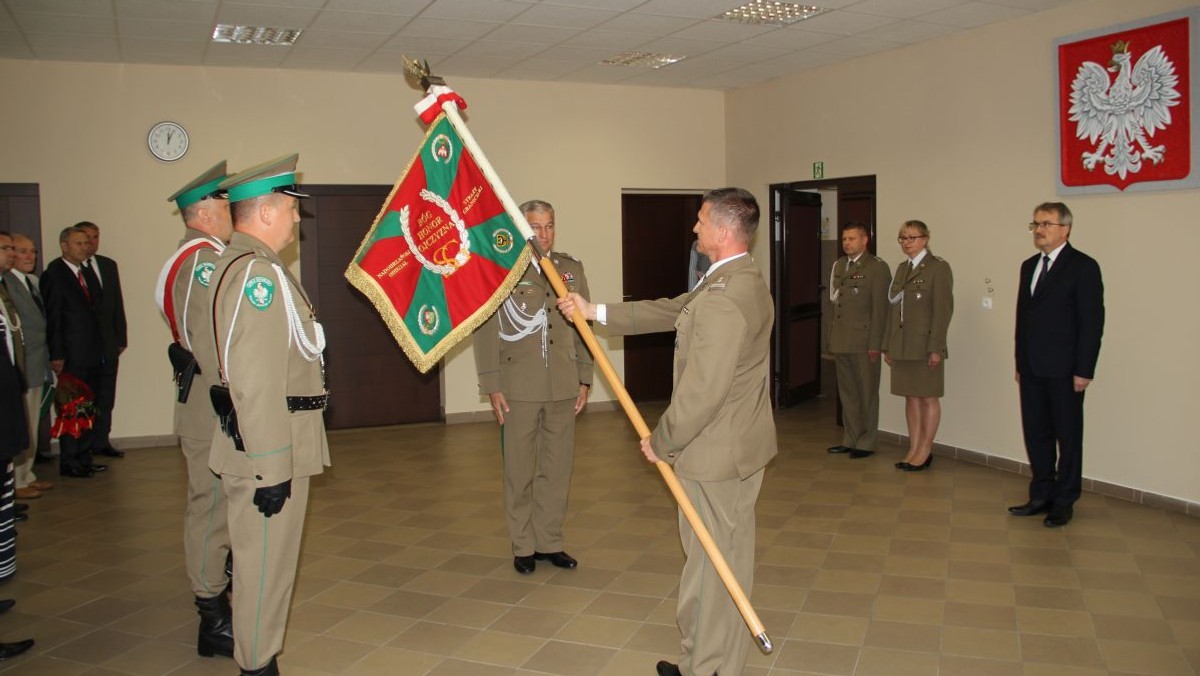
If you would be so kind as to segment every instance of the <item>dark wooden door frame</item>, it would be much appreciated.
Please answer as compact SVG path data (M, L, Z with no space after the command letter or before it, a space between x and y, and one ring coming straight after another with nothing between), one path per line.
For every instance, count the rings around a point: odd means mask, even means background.
M841 229L845 222L840 206L844 191L859 191L869 193L874 201L877 184L876 175L860 175L855 176L771 184L769 188L771 227L769 245L772 269L770 278L772 295L776 298L776 329L771 340L772 385L771 390L774 404L780 385L776 371L779 338L781 337L780 322L784 320L780 313L778 289L780 269L777 263L779 240L782 234L784 202L781 197L790 191L838 190L839 208L837 230L839 243ZM869 217L866 223L870 232L869 251L874 254L877 250L876 219L877 210L872 200ZM818 341L817 353L813 356L819 362L821 355ZM840 401L837 401L837 418L840 425ZM816 377L820 378L819 366ZM826 289L822 283L821 292Z

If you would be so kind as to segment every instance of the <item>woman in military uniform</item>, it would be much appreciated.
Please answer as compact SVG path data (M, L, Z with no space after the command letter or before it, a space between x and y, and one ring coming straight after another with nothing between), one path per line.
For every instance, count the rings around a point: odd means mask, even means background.
M904 471L922 471L932 464L932 447L941 417L940 399L944 392L944 361L947 357L947 331L953 311L953 280L950 264L928 251L929 230L925 223L911 219L900 227L898 241L907 259L897 267L888 294L890 309L883 342L885 360L891 368L891 394L905 397L909 442L909 450L903 461L896 463L896 467Z

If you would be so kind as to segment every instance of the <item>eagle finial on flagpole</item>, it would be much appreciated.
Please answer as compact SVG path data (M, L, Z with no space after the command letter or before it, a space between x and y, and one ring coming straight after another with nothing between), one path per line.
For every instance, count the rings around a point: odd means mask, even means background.
M428 91L432 85L445 85L445 80L441 77L432 75L430 71L430 67L427 60L423 61L412 59L402 54L405 73L419 82L422 90Z

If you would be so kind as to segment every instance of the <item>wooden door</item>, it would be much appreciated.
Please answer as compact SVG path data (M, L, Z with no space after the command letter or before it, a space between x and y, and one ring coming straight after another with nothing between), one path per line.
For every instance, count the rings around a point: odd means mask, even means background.
M39 247L39 255L34 274L40 274L48 254L52 260L61 253L56 245L52 251L43 251L40 221L40 195L39 183L0 183L0 230L29 237Z
M391 190L391 186L305 186L312 198L301 201L302 216L300 249L302 281L324 327L327 343L325 353L327 385L332 395L325 419L328 429L352 428L439 420L443 419L439 374L440 366L421 375L403 353L370 301L348 283L343 274Z
M693 230L702 201L701 194L623 194L622 199L622 267L624 300L643 300L677 296L687 291L688 264L691 245L695 238ZM624 337L625 385L634 401L666 401L671 397L675 337L673 332Z
M775 340L773 347L773 393L777 407L786 407L817 395L820 390L821 271L820 258L821 197L818 193L795 190L785 186L773 189L773 219L776 226L771 249L772 269L772 290L776 306Z

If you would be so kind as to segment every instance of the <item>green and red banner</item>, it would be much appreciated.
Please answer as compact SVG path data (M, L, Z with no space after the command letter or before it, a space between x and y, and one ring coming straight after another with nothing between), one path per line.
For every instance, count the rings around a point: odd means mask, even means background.
M433 121L421 146L395 186L346 271L346 278L372 301L407 356L422 373L428 371L444 354L481 324L497 309L524 273L530 259L522 234L489 180L444 112Z

